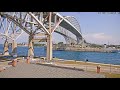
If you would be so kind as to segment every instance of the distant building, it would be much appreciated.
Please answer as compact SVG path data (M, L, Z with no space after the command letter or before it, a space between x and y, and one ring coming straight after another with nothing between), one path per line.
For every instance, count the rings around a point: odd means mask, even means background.
M104 44L104 48L107 48L107 46L108 45Z

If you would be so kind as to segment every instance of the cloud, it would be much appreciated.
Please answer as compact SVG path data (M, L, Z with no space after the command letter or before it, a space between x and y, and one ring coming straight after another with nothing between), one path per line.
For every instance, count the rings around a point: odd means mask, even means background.
M112 37L103 33L95 33L97 34L93 34L93 37L97 39L103 40L107 40L112 38Z
M87 34L83 35L86 40L87 41L92 43L96 43L101 44L107 43L112 40L112 37L104 33L90 33L92 34Z

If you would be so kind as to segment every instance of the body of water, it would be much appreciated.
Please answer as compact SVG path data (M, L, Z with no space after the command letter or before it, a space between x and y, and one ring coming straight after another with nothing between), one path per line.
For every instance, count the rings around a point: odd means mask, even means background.
M111 64L115 64L120 65L120 53L110 53L94 52L88 52L72 51L58 51L54 50L53 53L53 57L64 59L72 60L85 61L87 59L89 60L87 61L99 63ZM34 52L35 56L46 56L46 49L45 51L44 47L34 47ZM28 52L28 47L17 47L17 52L18 56L27 56ZM3 52L3 45L0 45L0 52ZM11 48L10 47L9 52L11 52Z

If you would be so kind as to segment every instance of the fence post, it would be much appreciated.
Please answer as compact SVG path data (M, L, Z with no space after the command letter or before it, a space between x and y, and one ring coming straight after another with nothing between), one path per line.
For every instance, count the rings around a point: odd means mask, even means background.
M87 70L87 63L88 59L87 58L85 62L86 66L85 64L86 68L86 72Z
M110 75L111 73L111 63L110 65Z
M97 73L100 73L100 65L98 65L97 68Z

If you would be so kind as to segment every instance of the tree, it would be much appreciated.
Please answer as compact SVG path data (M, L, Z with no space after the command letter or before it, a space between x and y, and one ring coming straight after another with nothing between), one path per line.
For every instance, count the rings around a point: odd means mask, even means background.
M57 43L60 44L60 45L64 43L62 42Z

